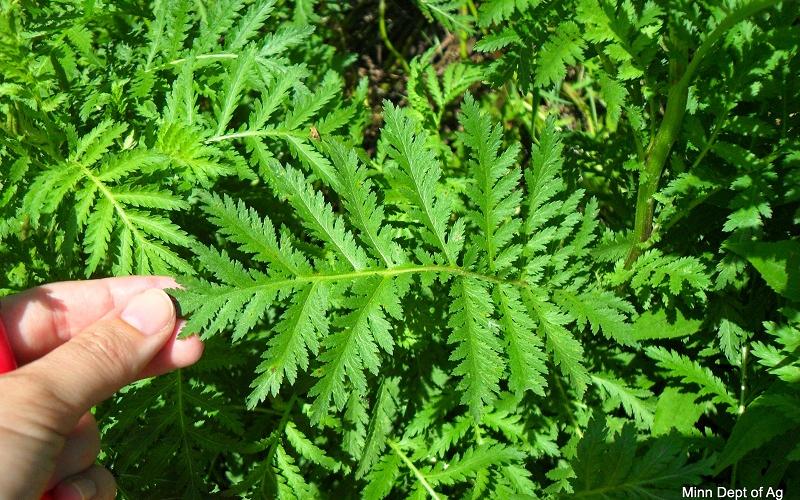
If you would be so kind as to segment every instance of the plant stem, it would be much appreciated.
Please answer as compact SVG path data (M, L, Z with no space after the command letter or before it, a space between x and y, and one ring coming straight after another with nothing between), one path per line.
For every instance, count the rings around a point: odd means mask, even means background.
M410 67L408 63L399 51L394 46L388 36L385 19L385 15L386 7L385 0L380 0L379 5L379 30L381 39L386 47L390 52L401 64L406 72L410 72Z
M581 438L584 436L583 432L580 428L569 405L570 398L568 396L560 380L560 376L553 371L553 378L556 387L561 397L561 400L568 418L573 426L575 433Z
M297 399L297 395L295 392L290 399L277 427L273 432L275 438L268 451L267 456L264 462L266 466L264 472L264 479L269 474L274 473L271 464L278 446L281 442L281 438L285 431L286 426ZM266 482L262 481L262 489Z
M738 416L740 416L744 413L746 408L745 404L747 385L747 364L749 352L749 346L746 344L742 346L742 355L740 367L740 391L738 412ZM738 460L732 465L731 482L731 488L734 488L736 484L738 465Z
M655 201L653 197L658 188L660 179L670 150L677 136L681 126L688 98L688 86L683 86L680 82L671 84L669 91L666 110L660 126L657 133L653 138L647 149L645 162L640 173L635 212L634 232L633 243L625 262L625 267L629 268L640 254L642 249L641 244L646 242L651 236ZM673 59L670 64L672 68L671 72L685 64L685 51L679 59Z
M529 288L530 284L522 280L504 279L471 271L457 266L439 265L412 265L381 269L370 268L352 272L315 274L307 275L300 275L290 278L258 281L249 286L238 286L234 291L239 292L245 289L280 289L307 283L313 283L335 281L349 281L372 277L389 277L417 273L442 273L471 278L496 284L504 284L522 288ZM226 293L220 290L220 294Z
M778 0L757 0L730 13L705 39L687 65L688 56L686 47L678 37L674 37L675 45L670 58L670 82L665 113L657 132L647 148L645 163L640 173L635 212L634 232L631 249L625 261L625 267L629 268L641 253L643 246L649 239L653 229L653 220L655 201L653 197L658 189L661 176L671 148L677 137L680 130L688 98L688 89L700 65L726 31L746 18L764 9L777 4Z
M473 0L467 0L467 4L471 14L477 19L479 16L478 11Z
M584 100L578 93L571 84L567 82L563 82L562 86L562 90L567 97L575 104L583 116L586 124L587 131L591 136L595 136L596 129L592 115L592 114L588 106Z
M422 473L413 463L404 452L403 452L398 443L392 440L388 440L387 443L393 450L409 468L423 487L433 499L438 500L441 498L433 488Z
M280 412L275 410L264 408L248 408L242 405L229 405L228 408L232 410L243 412L251 412L267 414L275 416L282 416L284 412Z
M536 121L538 114L540 100L541 98L540 93L538 88L534 88L532 96L531 111L531 150L533 150L533 146L537 144L536 131Z
M469 54L467 45L468 35L467 30L460 30L459 34L459 38L460 52L461 59L465 61L469 59ZM468 15L468 9L466 5L461 6L461 13L464 17Z
M740 394L738 411L739 415L743 414L745 410L745 404L747 385L747 365L749 354L749 347L746 343L742 348L742 356L740 370Z

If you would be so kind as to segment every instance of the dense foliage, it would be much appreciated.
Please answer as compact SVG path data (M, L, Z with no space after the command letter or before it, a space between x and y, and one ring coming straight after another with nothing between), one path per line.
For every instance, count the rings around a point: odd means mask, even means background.
M105 441L102 459L117 477L124 498L491 497L681 498L682 487L781 487L789 498L800 493L800 134L800 8L796 1L750 0L417 0L413 2L295 0L57 1L0 0L0 287L5 294L53 280L135 274L177 275L184 288L172 291L189 321L186 330L206 338L206 356L196 367L129 386L97 411Z

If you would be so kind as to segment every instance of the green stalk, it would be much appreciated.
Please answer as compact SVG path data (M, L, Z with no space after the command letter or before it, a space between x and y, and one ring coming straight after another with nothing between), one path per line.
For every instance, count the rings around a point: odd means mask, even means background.
M780 0L756 0L730 13L706 38L697 50L688 65L686 47L681 45L681 40L675 39L678 43L670 59L670 82L665 113L657 132L647 148L645 162L639 178L639 185L636 202L633 244L625 262L625 267L629 268L642 252L643 244L648 241L653 229L653 219L655 204L653 197L658 190L660 179L672 146L676 140L682 124L688 98L688 89L700 65L716 44L728 30L743 20L762 10L775 5Z
M746 343L742 348L742 356L740 368L740 387L739 406L737 410L737 420L745 412L746 408L745 403L746 399L747 381L747 366L749 350L749 347ZM732 470L730 487L734 489L737 481L738 466L739 461L737 460L733 465Z
M589 107L579 93L574 88L571 84L566 81L562 83L562 90L567 97L573 102L580 112L584 119L586 124L587 133L592 136L596 136L596 130L595 121Z
M532 105L531 116L531 150L537 144L536 125L536 121L538 114L539 106L541 98L540 92L538 88L534 88L532 96L532 100L531 107Z
M266 466L264 470L264 479L270 474L273 486L276 483L276 479L274 476L275 473L271 464L279 446L287 424L291 415L291 413L298 398L296 393L294 393L287 404L287 406L276 428L273 432L274 440L271 444L264 462ZM265 481L262 481L262 486L261 491L264 492Z
M478 11L473 1L474 0L467 0L467 5L471 13L476 20L479 16Z
M379 5L379 30L381 39L386 47L390 52L401 64L406 72L410 72L410 67L408 63L399 51L395 47L389 38L386 26L385 17L386 5L384 0L380 0Z
M653 197L658 189L660 180L669 152L679 133L685 111L688 98L688 85L681 85L682 79L670 85L665 113L657 133L651 141L647 149L645 163L640 174L635 213L633 245L626 259L625 268L630 267L640 254L642 249L641 244L646 242L652 233L655 202ZM670 63L670 71L672 75L678 74L685 67L686 53L684 49L679 52L678 58L673 58Z
M427 492L433 500L439 500L441 498L424 475L414 464L404 452L403 452L398 443L392 440L388 440L387 444L412 472L416 478Z
M461 59L465 61L469 59L469 54L467 45L468 37L468 33L464 30L460 30L459 34L459 38L460 54ZM464 16L468 15L468 7L465 5L461 7L461 14Z
M553 379L560 396L561 402L564 408L564 410L569 420L573 427L575 433L578 437L583 438L584 434L582 430L581 430L570 406L570 400L560 380L559 375L554 372Z

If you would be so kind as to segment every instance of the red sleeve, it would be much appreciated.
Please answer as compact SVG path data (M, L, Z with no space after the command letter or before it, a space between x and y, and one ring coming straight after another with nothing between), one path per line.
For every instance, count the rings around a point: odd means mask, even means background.
M5 373L13 370L17 367L14 355L9 344L5 329L1 319L0 322L0 373Z

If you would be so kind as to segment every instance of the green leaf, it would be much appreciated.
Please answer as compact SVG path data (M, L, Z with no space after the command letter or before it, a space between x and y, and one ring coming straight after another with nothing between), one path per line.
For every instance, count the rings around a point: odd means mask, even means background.
M500 326L506 340L506 349L508 357L509 375L509 389L519 394L529 390L538 395L544 396L547 383L544 376L547 372L546 357L542 349L542 341L535 332L536 324L527 313L522 303L519 291L512 286L504 285L497 285L494 295L500 317Z
M527 308L538 323L539 330L545 335L547 350L552 353L554 362L569 379L571 384L579 395L583 395L591 379L587 370L583 364L584 358L584 351L581 345L564 326L570 322L570 318L556 306L547 301L545 297L530 290L524 290L522 295Z
M762 446L774 438L796 427L800 424L796 418L791 418L778 409L782 406L780 399L783 395L778 392L768 392L758 397L744 409L743 413L739 416L733 429L732 433L718 459L715 468L715 475L719 473L740 460L749 452ZM796 396L793 401L797 404Z
M310 396L316 397L312 410L312 422L317 423L327 414L331 398L337 409L341 410L347 401L348 393L346 386L347 381L350 389L360 396L367 392L367 382L364 371L368 370L373 374L377 374L381 363L378 348L391 353L392 341L388 333L388 325L384 316L392 297L396 297L397 291L390 278L362 279L354 284L351 304L352 310L340 318L336 325L342 329L323 339L324 352L319 356L322 366L318 373L319 379L309 392Z
M492 126L488 116L480 112L477 104L469 94L465 100L459 119L464 129L461 139L470 150L474 158L470 163L474 184L470 184L467 189L467 194L478 209L468 214L468 218L481 229L477 244L483 249L487 266L490 272L497 273L513 265L522 248L506 248L520 229L521 221L513 216L522 199L522 192L517 188L522 175L519 169L513 166L519 153L519 146L515 145L503 152L500 151L502 132L499 125Z
M637 443L636 433L632 424L626 423L617 435L603 426L602 420L595 415L579 444L576 456L572 463L576 476L569 481L573 488L572 498L610 499L615 498L672 498L679 494L674 490L676 482L685 487L700 484L702 477L709 472L709 461L687 463L688 456L686 448L677 436L665 436L641 446Z
M656 361L659 366L667 370L672 377L679 377L686 383L695 384L700 387L699 395L712 395L715 402L727 404L730 409L737 407L737 402L730 394L721 379L714 375L712 371L685 356L661 347L648 347L645 352L648 356Z
M695 394L685 393L675 388L667 387L661 394L656 405L652 428L652 435L657 436L669 433L672 428L683 434L690 434L698 432L694 427L697 422L704 412L703 406L697 403Z
M652 405L647 400L651 396L650 392L646 390L627 387L623 382L605 374L601 375L593 374L591 376L593 383L602 389L606 395L614 401L619 401L626 413L640 423L649 428L653 425L654 418Z
M634 324L634 337L636 341L676 338L689 336L699 331L702 324L702 320L686 318L679 309L675 309L671 310L669 315L666 309L659 309L655 311L646 311L639 316Z
M220 94L221 98L217 111L217 124L215 135L219 136L226 130L240 99L241 94L245 88L248 79L253 68L253 64L255 57L255 48L251 46L243 51L236 59L231 68Z
M440 163L429 146L429 138L426 132L417 132L417 125L406 110L396 107L388 101L383 104L386 124L382 132L382 139L386 145L388 156L393 160L391 180L396 184L396 188L410 209L409 214L414 220L420 221L425 229L422 234L425 241L443 253L448 263L454 263L463 243L454 224L448 237L447 224L451 214L450 203L436 193L441 171Z
M610 292L593 290L578 295L568 291L560 291L556 293L555 298L564 309L577 318L577 326L582 329L588 323L593 334L602 331L606 338L613 339L621 344L630 345L634 343L634 327L628 321L627 315L633 312L632 306L624 300Z
M304 458L312 462L332 471L338 470L339 466L337 462L326 455L324 451L317 446L297 428L293 422L287 422L285 428L286 438L295 450Z
M363 269L367 266L368 258L361 246L357 244L353 235L346 227L343 219L334 213L330 205L325 200L322 194L311 186L303 174L299 171L290 167L284 168L276 165L274 174L271 180L276 192L286 196L307 228L318 238L329 245L331 249L343 259L352 269L357 270Z
M397 411L396 399L398 395L398 379L385 379L379 388L368 430L364 451L359 461L356 477L360 478L374 469L373 467L386 447L386 443L392 428L392 422Z
M277 395L284 380L294 383L297 377L298 369L306 370L309 365L309 353L316 355L319 350L320 340L327 337L329 330L328 320L326 314L329 306L328 291L324 285L315 283L305 286L294 295L291 306L286 309L269 342L269 348L264 354L264 359L256 369L257 376L251 385L253 391L248 398L248 405L252 407L263 400L270 394ZM263 308L267 307L268 303L253 302Z
M523 455L516 449L497 444L487 444L467 450L462 456L455 456L453 460L441 464L426 472L427 479L433 484L453 484L461 482L487 468L494 465L504 464L521 460Z
M607 117L611 122L616 123L619 119L628 94L624 86L620 83L612 78L606 72L600 72L598 79L599 87L607 109Z
M536 86L541 88L558 83L566 77L566 66L574 64L583 57L583 51L586 46L581 33L581 29L574 21L563 21L555 30L555 34L546 42L542 46L539 52L534 75L534 81Z
M269 218L263 218L253 209L248 207L240 200L236 201L226 195L221 197L215 194L203 192L199 196L203 204L203 209L208 216L210 221L218 227L221 234L228 238L232 243L236 243L239 250L253 255L255 260L269 264L271 271L292 276L304 275L310 272L310 265L302 255L292 247L291 243L283 237L280 242L273 225Z
M239 19L230 36L226 36L227 45L226 49L229 51L236 51L244 47L247 42L255 36L268 17L272 12L275 6L276 0L259 0L250 6L247 12Z
M774 242L726 242L724 247L747 259L756 269L769 286L778 293L793 301L800 301L800 242L793 240L785 240Z
M338 189L344 200L345 206L350 215L350 221L360 232L359 237L370 249L373 255L381 261L386 267L392 267L406 260L403 251L395 241L389 228L385 227L384 207L378 204L377 198L373 190L373 185L367 175L366 169L360 166L355 152L347 148L339 141L333 140L329 142L332 159L338 173L339 180Z
M395 482L400 475L401 458L395 454L387 454L374 466L367 478L368 484L362 493L365 500L380 500L386 497L391 492Z
M450 320L448 325L452 330L447 343L458 345L449 358L458 363L453 372L462 378L457 387L463 391L462 403L468 405L472 416L476 421L480 421L485 406L491 404L499 390L499 381L502 375L503 365L499 355L500 347L496 330L490 318L493 309L490 295L484 284L470 278L458 278L452 288L453 301L450 308Z

